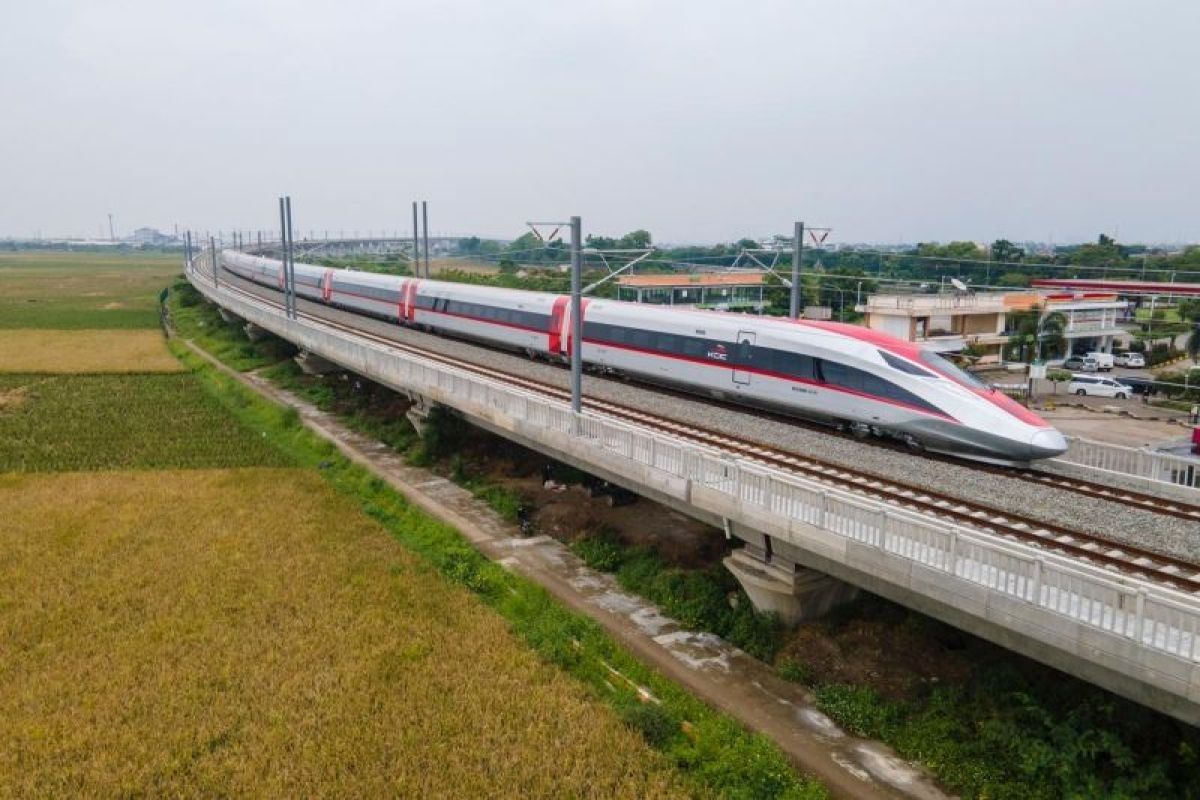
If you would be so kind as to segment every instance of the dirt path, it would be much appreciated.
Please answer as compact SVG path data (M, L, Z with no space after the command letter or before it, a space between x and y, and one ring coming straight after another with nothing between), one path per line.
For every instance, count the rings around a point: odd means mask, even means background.
M821 780L835 796L850 798L947 798L927 774L878 742L851 737L815 708L811 695L801 687L781 680L772 669L713 635L686 630L645 600L622 590L611 576L588 569L566 546L547 536L521 537L516 527L502 520L491 508L451 481L407 464L386 445L350 430L333 417L259 377L233 371L190 342L186 345L215 367L271 401L295 407L307 427L335 445L348 458L372 471L421 509L457 528L486 556L539 583L570 608L595 619L625 647L706 702L775 740L797 767Z

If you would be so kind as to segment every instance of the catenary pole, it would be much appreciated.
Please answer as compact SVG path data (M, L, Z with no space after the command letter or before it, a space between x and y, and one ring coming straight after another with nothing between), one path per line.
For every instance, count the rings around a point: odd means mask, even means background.
M421 277L420 261L421 261L419 242L418 215L418 203L414 200L412 203L412 216L413 270L414 277Z
M210 247L210 265L212 270L214 287L219 289L219 284L217 264L217 256L215 240L210 235L209 239Z
M430 278L429 232L428 223L427 202L423 200L421 203L424 252L424 275L426 279Z
M582 255L581 218L573 215L570 219L571 239L571 409L577 414L581 413L582 349L582 312L581 291Z
M296 316L296 296L294 272L294 239L291 208L290 196L285 196L287 227L287 256L288 270L287 274L290 299L291 297L290 315L293 320Z
M801 266L803 247L804 224L801 220L794 223L794 241L790 299L789 314L790 319L798 319L800 314Z
M285 304L285 315L290 316L289 308L290 302L288 297L287 276L287 237L286 216L284 200L283 196L279 196L279 203L280 227L280 242L281 268L283 271L283 292Z

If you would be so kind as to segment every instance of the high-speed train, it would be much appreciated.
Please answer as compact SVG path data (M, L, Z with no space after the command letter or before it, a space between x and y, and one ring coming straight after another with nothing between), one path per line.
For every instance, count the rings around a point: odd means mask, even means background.
M589 366L740 403L769 408L900 439L912 446L985 460L1020 463L1060 455L1068 448L1064 436L1034 413L938 355L916 345L870 329L844 324L693 310L599 299L583 300L583 360ZM296 263L296 294L309 300L404 325L471 339L557 360L569 360L571 323L569 296L385 275ZM221 260L226 271L279 292L284 287L281 262L227 250Z

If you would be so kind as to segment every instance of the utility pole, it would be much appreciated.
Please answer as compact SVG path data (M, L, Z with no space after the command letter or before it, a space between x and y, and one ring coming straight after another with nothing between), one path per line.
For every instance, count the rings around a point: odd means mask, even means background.
M792 282L790 300L789 317L794 320L800 317L801 263L803 251L804 221L797 221L794 225L794 240L792 274Z
M430 264L429 241L427 202L423 200L421 204L423 228L424 254L424 274L426 279L430 279Z
M413 259L412 257L413 269L413 275L418 278L421 276L420 263L420 252L418 234L418 205L415 199L412 203L412 225Z
M582 324L581 297L582 249L581 218L573 215L570 219L571 241L571 409L577 415L581 413L582 347L583 328Z

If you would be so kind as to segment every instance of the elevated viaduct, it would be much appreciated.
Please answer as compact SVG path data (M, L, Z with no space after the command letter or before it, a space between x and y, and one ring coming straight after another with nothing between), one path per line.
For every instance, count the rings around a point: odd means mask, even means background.
M1115 573L1092 563L826 485L805 476L759 463L715 445L705 445L593 410L573 414L569 402L402 348L377 335L303 313L289 320L279 304L215 279L207 252L187 264L187 278L209 300L249 324L292 342L305 351L428 404L452 407L472 423L714 525L745 544L728 562L756 604L794 618L819 613L862 587L1190 723L1200 725L1200 598L1150 579Z

